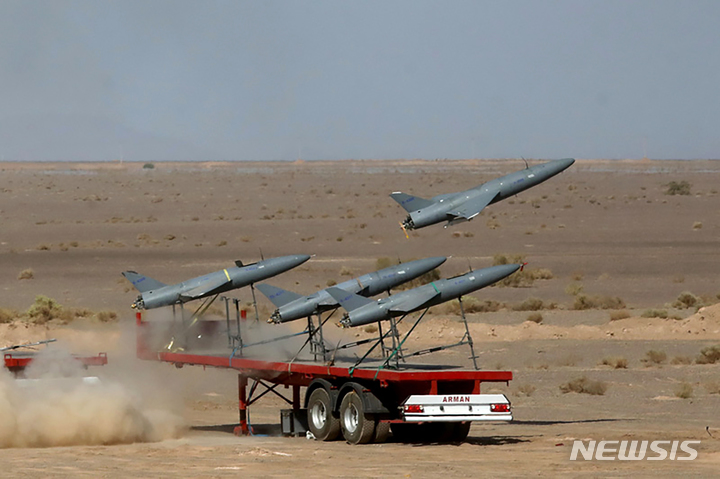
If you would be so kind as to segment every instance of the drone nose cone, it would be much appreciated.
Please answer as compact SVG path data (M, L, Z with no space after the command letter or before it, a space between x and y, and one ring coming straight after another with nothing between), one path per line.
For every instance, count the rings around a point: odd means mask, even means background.
M486 271L487 276L485 276L490 283L493 283L502 279L514 273L523 266L520 264L505 264L491 267L483 271Z
M427 268L429 270L435 269L441 265L446 261L447 257L432 257L421 260L420 259L423 269Z
M294 262L298 263L296 264L298 265L303 263L309 260L312 257L309 255L295 255L294 257L293 255Z
M498 272L504 277L514 273L519 270L522 266L521 264L507 264L505 265L501 265L496 268L498 268Z
M575 159L571 158L567 158L565 159L556 160L556 162L558 166L558 171L562 171L568 168L575 163Z

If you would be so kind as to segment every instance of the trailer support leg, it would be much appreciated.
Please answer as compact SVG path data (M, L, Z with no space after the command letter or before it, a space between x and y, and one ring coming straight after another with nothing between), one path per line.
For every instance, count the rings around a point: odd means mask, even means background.
M473 362L474 369L478 371L477 356L474 350L474 346L473 339L470 333L469 328L466 317L462 300L462 296L458 298L460 307L462 319L465 327L465 334L462 339L461 344L464 340L469 345L471 353L471 358Z
M250 285L252 294L253 302L255 313L256 321L259 322L259 314L258 309L255 292L254 285L251 283Z
M228 340L228 348L233 349L233 343L230 325L230 317L229 306L230 298L226 297L220 297L225 303L226 324Z
M323 327L322 316L318 313L318 318L317 339L316 337L317 342L317 346L320 351L322 356L322 359L325 363L327 360L327 351L325 345L323 334Z
M250 433L247 420L247 411L248 407L247 400L247 389L248 377L238 373L238 388L239 410L239 425L234 430L235 435L248 435Z
M381 349L383 359L387 357L387 347L385 346L383 336L382 321L378 321L378 330L379 338Z

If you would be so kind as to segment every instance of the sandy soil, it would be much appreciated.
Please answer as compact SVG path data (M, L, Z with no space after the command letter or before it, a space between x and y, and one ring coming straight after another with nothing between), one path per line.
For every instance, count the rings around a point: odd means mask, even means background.
M298 468L312 464L313 473L345 477L400 476L406 477L507 475L712 475L720 463L719 382L717 365L691 363L702 348L720 343L720 307L677 309L671 305L684 290L702 297L707 304L718 301L720 252L716 246L720 226L719 163L710 161L652 162L581 160L557 178L488 209L474 221L444 230L440 225L413 232L407 240L397 225L405 214L386 194L397 189L425 197L469 187L524 166L513 161L363 161L304 163L160 164L150 171L137 164L0 164L0 307L25 311L41 293L67 306L117 311L119 322L108 325L85 321L45 327L0 323L0 346L55 336L74 352L110 351L111 363L98 374L127 387L139 411L152 404L184 419L187 429L172 430L164 441L109 445L0 449L3 476L25 477L49 472L54 476L134 476L223 477L240 473L255 476L296 476ZM237 419L235 375L229 371L207 371L134 361L131 303L135 296L119 272L132 268L168 284L220 268L236 260L258 260L261 250L266 257L297 253L316 254L309 263L267 282L305 294L375 267L378 257L408 259L440 255L453 256L441 269L443 277L490 265L494 254L523 254L530 267L548 269L553 275L526 288L488 288L473 296L508 304L499 311L468 316L483 369L510 369L516 376L509 386L492 386L512 399L516 421L511 424L474 425L466 444L417 446L392 443L362 447L265 436L238 438L228 432ZM701 439L697 461L570 462L569 455L573 439ZM457 317L440 308L419 325L412 348L452 342L463 334ZM611 321L612 310L572 310L579 286L585 294L620 297L630 318ZM581 376L606 383L608 392L601 396L560 392L560 386ZM254 424L277 424L281 403L273 398L251 410ZM558 306L542 312L542 325L526 321L529 312L511 309L531 297ZM437 353L432 361L469 365L466 350ZM664 195L669 181L688 181L692 186L689 196ZM676 319L640 318L649 308L665 310ZM368 336L361 329L331 333L343 339ZM659 364L646 359L648 350L663 352L668 358ZM624 358L628 368L615 369L601 362ZM676 393L688 384L692 397L680 400ZM33 279L18 280L21 270L33 269ZM271 308L264 298L259 298L264 316ZM249 290L234 295L249 301Z

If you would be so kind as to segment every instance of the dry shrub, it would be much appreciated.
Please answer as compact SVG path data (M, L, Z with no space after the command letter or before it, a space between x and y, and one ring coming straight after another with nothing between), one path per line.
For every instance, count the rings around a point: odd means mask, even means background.
M646 318L657 318L666 319L668 316L667 310L649 309L644 311L641 315L641 317Z
M171 234L167 234L164 238L165 240L170 241L174 240L176 237L175 235Z
M541 324L543 320L543 317L541 313L537 312L533 313L532 313L527 316L526 321L530 321L539 324Z
M331 287L337 285L337 281L331 279L327 281L326 285L327 287Z
M573 309L577 310L600 309L620 309L625 308L626 305L621 298L602 295L590 296L583 294L578 294L575 298Z
M610 313L610 321L615 321L625 319L630 317L631 316L627 310L620 310L618 311L614 311Z
M30 268L24 270L19 273L17 279L20 280L26 280L33 279L34 277L34 271Z
M627 369L628 365L627 359L623 357L609 357L604 359L599 363L602 365L609 366L615 369Z
M705 388L709 394L720 394L720 383L713 381L710 382L706 384L705 383Z
M96 316L97 320L104 323L117 321L116 320L118 319L117 313L113 311L101 311L96 314Z
M566 393L573 392L594 395L604 395L607 389L607 385L603 382L600 381L590 380L587 377L583 376L560 386L561 392Z
M12 322L20 316L18 312L14 310L4 308L0 308L0 324L8 323Z
M515 305L511 308L515 311L537 311L545 309L545 305L542 299L532 297L527 299L522 302ZM551 307L546 309L552 309Z
M582 284L578 283L571 283L567 285L565 289L565 293L572 296L576 296L584 291L584 287Z
M581 281L584 277L584 273L580 272L574 272L571 274L571 278L575 281Z
M364 331L367 333L372 334L377 332L378 331L378 327L376 325L372 324L370 325L365 326Z
M716 345L708 347L702 349L699 356L697 357L696 362L698 364L714 364L720 360L720 345Z
M699 221L695 221L692 226L693 231L694 230L698 230L702 228L703 224L703 223Z
M343 276L352 276L353 272L351 269L345 266L342 266L339 272L340 275Z
M466 314L474 313L497 312L504 306L500 303L493 300L480 300L472 296L466 296L462 298L463 308ZM458 315L461 313L459 300L455 299L447 302L442 305L439 312L447 314L454 314Z
M530 271L531 275L534 280L549 280L555 278L551 270L546 268L537 268L539 269L534 269Z
M217 247L222 247L227 245L227 241L225 240L221 240L221 241L217 243Z
M569 354L559 359L557 363L560 366L564 366L571 367L576 366L576 365L579 361L581 358L577 355L573 354Z
M667 360L667 354L663 351L654 350L650 350L646 352L646 357L642 361L648 364L661 364Z
M376 270L384 269L394 265L395 263L391 258L387 257L381 257L376 259Z
M535 386L528 384L522 384L524 385L520 385L517 389L518 394L521 395L528 397L532 395L535 392L536 388Z
M692 364L693 359L687 356L676 356L671 360L671 364L676 365L688 365Z
M41 244L36 247L37 250L46 251L50 249L50 246L49 246L45 244Z
M681 309L689 308L698 307L702 306L702 301L699 297L688 291L684 291L678 296L676 300L672 305L674 308Z
M693 394L693 390L692 386L688 383L682 383L675 389L675 396L682 399L686 399L691 398Z

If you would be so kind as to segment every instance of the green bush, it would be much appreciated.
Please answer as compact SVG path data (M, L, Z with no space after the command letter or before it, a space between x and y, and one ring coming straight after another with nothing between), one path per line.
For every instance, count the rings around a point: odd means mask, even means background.
M702 306L702 301L699 297L688 291L680 293L680 294L672 305L675 308L680 309L698 307Z
M63 311L62 306L52 299L42 295L36 296L34 304L27 310L26 315L31 321L37 324L43 324L53 319L61 318L60 317Z
M665 192L666 195L691 195L691 184L687 181L684 180L679 182L673 181L669 182L666 186L667 188Z

